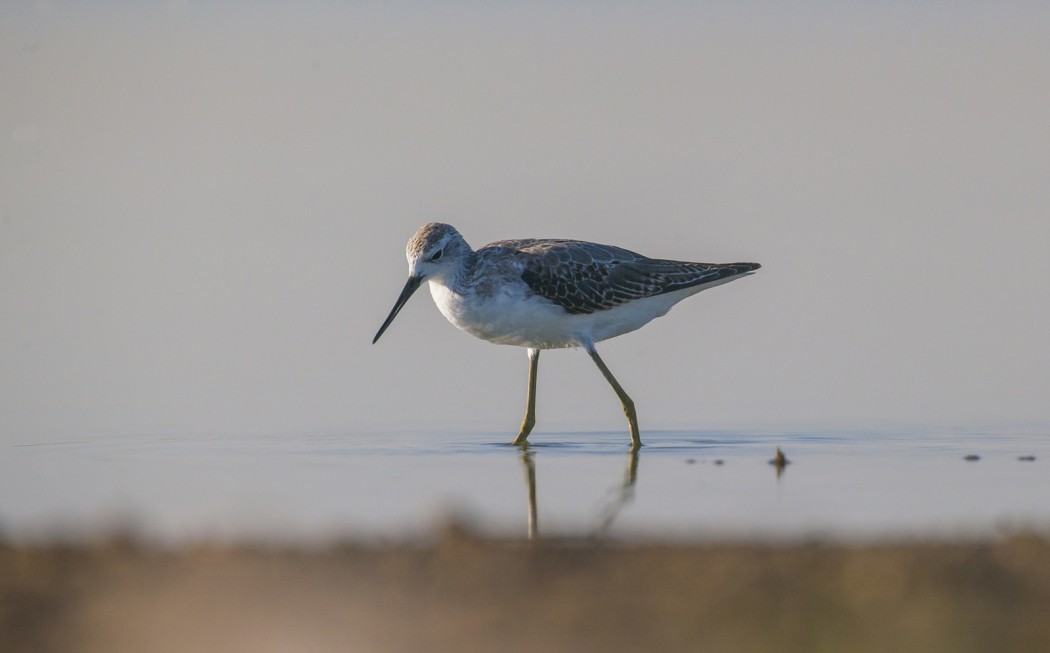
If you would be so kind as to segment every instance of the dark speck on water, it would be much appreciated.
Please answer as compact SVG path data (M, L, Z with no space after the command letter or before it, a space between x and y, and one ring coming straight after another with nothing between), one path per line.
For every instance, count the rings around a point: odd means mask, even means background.
M1033 455L1023 455L1018 457L1018 460L1028 462L1035 461L1036 457Z
M790 463L786 456L781 449L777 447L775 455L770 461L769 459L769 464L773 465L779 469L785 466Z
M969 454L964 457L964 460L970 462L975 462L980 460L980 456L975 454Z

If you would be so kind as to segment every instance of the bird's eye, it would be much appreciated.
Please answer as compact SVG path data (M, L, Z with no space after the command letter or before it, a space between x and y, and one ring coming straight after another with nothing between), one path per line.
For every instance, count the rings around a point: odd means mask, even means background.
M429 260L431 261L435 261L440 260L443 254L443 250L438 250L436 253L431 256Z

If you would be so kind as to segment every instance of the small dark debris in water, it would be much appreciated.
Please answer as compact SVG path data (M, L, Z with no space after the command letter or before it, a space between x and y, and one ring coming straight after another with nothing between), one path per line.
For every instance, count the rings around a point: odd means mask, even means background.
M1028 462L1035 461L1036 457L1033 455L1023 455L1018 457L1018 460Z
M769 464L775 467L777 480L779 480L787 465L792 461L789 461L781 449L777 446L775 455L773 459L769 460Z
M964 460L970 462L975 462L980 460L980 456L975 454L971 454L964 456Z
M694 464L696 463L696 459L692 458L689 458L685 460L686 464Z
M713 461L716 466L720 466L724 464L724 461L721 459L717 459Z
M776 452L774 458L769 461L769 464L773 465L778 468L782 468L791 462L782 451L778 446Z

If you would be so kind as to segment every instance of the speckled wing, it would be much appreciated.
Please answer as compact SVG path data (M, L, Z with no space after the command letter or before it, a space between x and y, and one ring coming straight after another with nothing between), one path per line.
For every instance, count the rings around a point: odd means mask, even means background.
M761 267L756 263L712 264L652 259L621 248L571 240L518 240L493 243L485 248L499 248L516 251L522 267L522 278L532 291L563 307L570 314L588 314L613 308L634 300L706 284L753 271Z

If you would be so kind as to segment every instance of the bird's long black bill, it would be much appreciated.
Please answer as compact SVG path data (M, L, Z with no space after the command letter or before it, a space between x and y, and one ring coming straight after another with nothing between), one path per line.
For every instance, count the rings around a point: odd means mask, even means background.
M423 278L420 276L410 276L407 281L391 312L381 326L375 336L372 344L375 344L403 307L411 296L421 285Z

